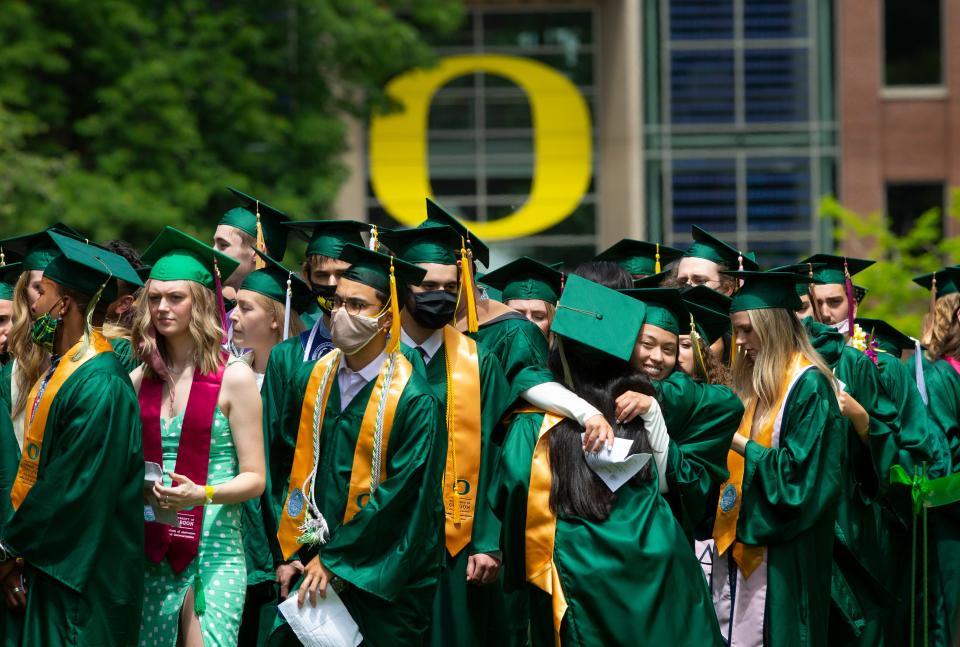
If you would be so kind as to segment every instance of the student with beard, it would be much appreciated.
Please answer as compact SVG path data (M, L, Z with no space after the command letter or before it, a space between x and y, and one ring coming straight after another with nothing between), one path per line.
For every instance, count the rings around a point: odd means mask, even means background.
M303 364L292 384L304 401L295 433L296 448L277 538L286 560L297 556L305 566L297 593L299 606L313 605L333 587L356 622L367 646L421 645L429 624L443 551L442 483L446 442L439 402L425 378L417 372L400 347L401 305L406 299L407 286L423 281L424 270L405 261L349 244L343 251L343 259L352 265L341 277L334 297L331 333L337 348L314 364ZM271 644L300 644L287 624L280 625L271 636Z
M534 645L634 645L639 640L660 644L723 645L708 591L693 553L686 546L683 532L659 492L656 461L651 460L625 484L613 491L592 471L585 460L582 440L583 428L576 420L541 412L518 412L511 421L490 497L503 525L505 587L529 590L531 598L531 638ZM632 370L629 360L645 314L643 303L572 275L559 304L552 330L559 340L551 352L550 367L568 380L574 392L594 403L615 427L617 437L631 441L630 453L655 453L666 431L648 415L623 423L615 413L617 395L630 389L653 397L654 390L645 376Z
M510 628L501 588L497 582L500 563L500 526L487 503L485 491L497 458L492 436L510 402L510 389L497 359L485 348L453 327L460 281L455 250L460 248L460 236L448 226L383 232L380 239L402 259L425 270L423 279L411 285L401 317L401 341L421 354L426 365L426 377L446 412L447 453L442 491L445 514L445 561L434 599L428 642L433 645L508 645L513 633L525 638L525 626Z
M793 284L805 278L788 273L734 272L732 278L745 281L730 305L738 352L733 369L732 386L747 408L728 455L729 480L721 487L713 530L715 546L711 587L721 629L729 644L780 646L814 646L827 644L831 581L831 548L845 432L837 404L837 390L830 368L813 348L794 312L800 305Z

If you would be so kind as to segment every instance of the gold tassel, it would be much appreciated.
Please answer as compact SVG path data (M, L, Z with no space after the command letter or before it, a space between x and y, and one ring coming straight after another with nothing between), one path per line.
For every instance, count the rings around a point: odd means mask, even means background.
M265 254L267 253L267 249L263 233L259 208L259 200L256 203L256 249ZM259 255L255 255L255 268L257 271L266 267L266 262Z
M389 337L386 349L387 353L392 353L397 351L400 345L401 329L401 325L400 310L398 302L397 287L393 259L391 256L390 267L390 277L389 281L390 287L390 305L392 320L389 331Z
M932 318L935 309L937 297L937 291L936 272L934 272L932 277L931 290L930 304L929 311Z
M659 243L656 243L655 262L655 274L659 274L661 271L660 253L659 248Z
M696 352L696 356L703 373L705 379L708 384L710 384L710 378L700 346L700 337L697 331L694 317L692 313L690 315L690 335Z
M465 244L463 237L461 237L461 292L465 296L467 305L467 332L474 333L478 331L478 319L472 274L472 251L467 250Z

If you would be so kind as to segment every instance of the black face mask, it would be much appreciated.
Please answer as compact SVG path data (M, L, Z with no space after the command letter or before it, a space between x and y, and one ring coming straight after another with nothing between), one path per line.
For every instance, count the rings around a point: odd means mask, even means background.
M329 314L332 310L332 300L336 292L337 285L314 285L311 289L313 295L316 299L319 306L323 312Z
M414 307L411 313L414 320L423 327L436 330L452 322L457 306L457 296L442 290L413 293Z

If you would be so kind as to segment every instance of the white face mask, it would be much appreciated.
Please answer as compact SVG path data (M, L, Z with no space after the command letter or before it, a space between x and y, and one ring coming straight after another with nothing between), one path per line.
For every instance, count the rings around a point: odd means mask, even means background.
M380 320L386 312L377 317L369 317L362 315L352 315L343 308L339 308L333 313L330 331L332 343L347 356L351 356L359 352L369 344L380 331Z
M849 333L849 322L847 318L845 318L838 322L830 325L836 330L841 333L845 335Z

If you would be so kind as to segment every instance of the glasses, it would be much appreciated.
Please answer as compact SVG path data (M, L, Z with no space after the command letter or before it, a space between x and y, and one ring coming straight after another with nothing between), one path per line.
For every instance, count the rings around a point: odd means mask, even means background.
M719 282L706 277L696 276L686 276L682 277L678 277L678 282L681 286L688 287L694 287L703 285L708 287L712 287L710 283L719 284Z
M343 299L336 295L332 298L332 309L337 310L343 308L351 315L359 315L369 308L373 307L372 305L360 299L354 298Z

